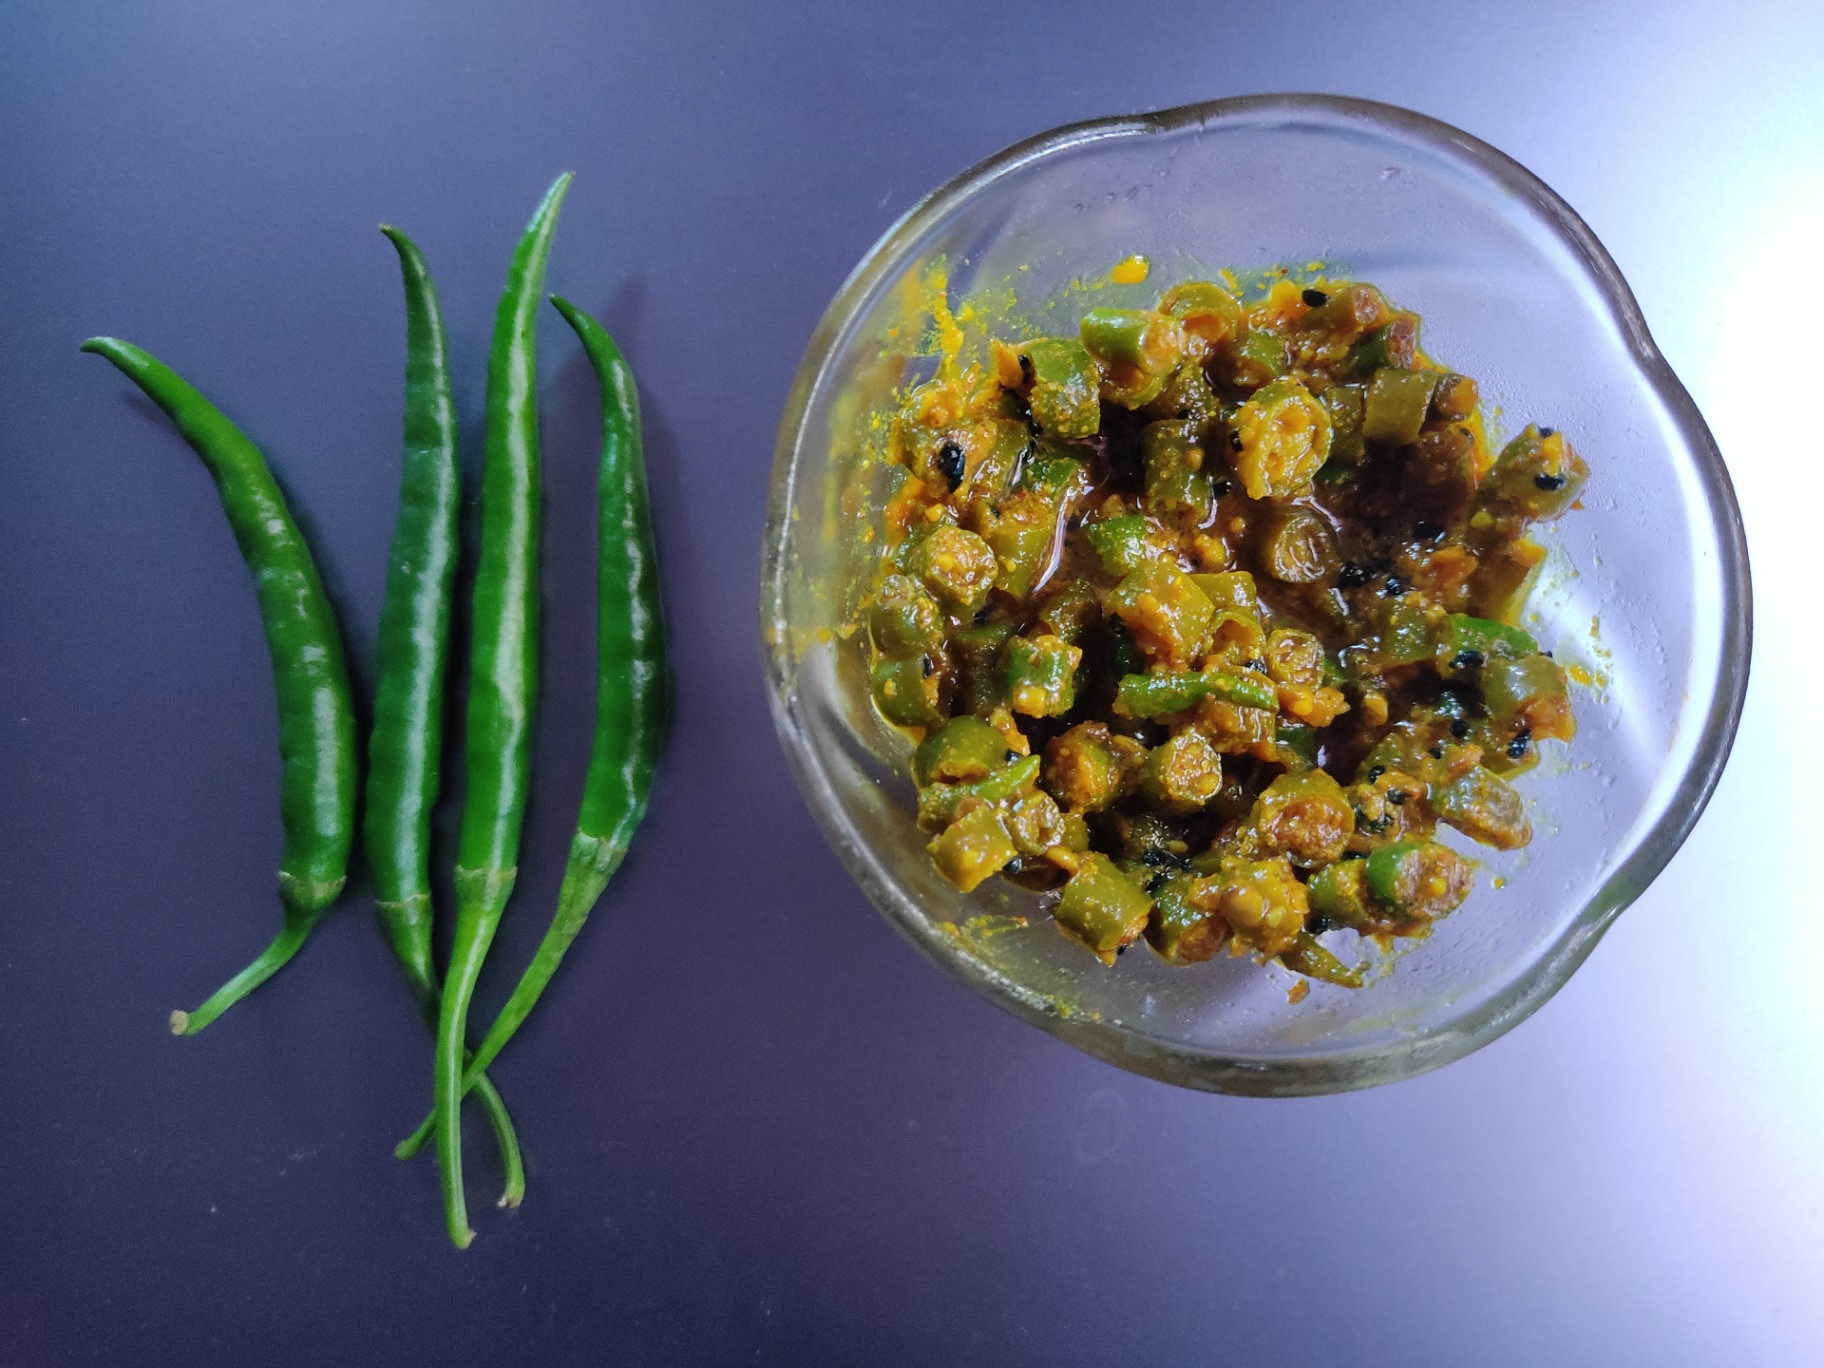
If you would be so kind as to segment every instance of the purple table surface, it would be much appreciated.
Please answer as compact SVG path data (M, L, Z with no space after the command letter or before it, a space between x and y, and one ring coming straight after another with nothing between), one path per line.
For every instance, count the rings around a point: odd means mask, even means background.
M1819 661L1806 517L1824 495L1809 370L1824 173L1824 10L1812 4L1268 5L683 5L13 1L0 16L0 1267L0 1362L10 1365L655 1364L1795 1365L1824 1355L1823 996L1824 922L1802 852L1824 812L1792 753ZM785 770L763 699L756 616L758 547L775 423L813 322L860 253L924 191L1007 143L1066 121L1274 88L1325 90L1405 104L1462 126L1528 164L1584 214L1630 277L1659 340L1712 422L1740 487L1759 580L1756 678L1732 767L1691 843L1554 1002L1498 1044L1431 1076L1357 1095L1278 1103L1196 1095L1116 1072L1011 1019L928 966L873 913L821 841ZM250 586L203 470L162 419L77 343L99 331L139 340L191 376L264 444L312 537L368 687L398 469L402 329L396 263L375 224L405 225L428 252L448 309L468 459L477 454L486 338L511 241L550 178L576 170L549 283L607 320L641 373L679 689L676 736L647 827L551 994L495 1072L527 1143L531 1196L516 1214L491 1209L491 1148L470 1144L480 1240L459 1254L443 1238L434 1167L388 1156L428 1100L428 1043L358 890L285 974L195 1041L164 1030L277 929L273 691ZM545 689L523 876L477 1010L500 1002L554 898L590 735L596 386L556 315L541 327L547 485Z

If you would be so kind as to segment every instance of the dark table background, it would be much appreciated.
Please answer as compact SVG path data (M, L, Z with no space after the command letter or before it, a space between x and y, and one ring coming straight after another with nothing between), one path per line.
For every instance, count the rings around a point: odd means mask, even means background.
M1824 117L1824 23L1815 4L1219 5L234 3L10 2L0 15L0 1364L55 1364L1805 1364L1824 1356L1820 899L1800 860L1823 812L1789 753L1817 633L1797 598L1816 557L1801 519L1821 494L1816 410L1769 402L1768 385L1810 383L1762 345L1766 320L1814 351ZM764 707L755 617L758 547L774 431L788 381L818 314L856 258L923 192L1003 145L1064 121L1273 88L1326 90L1407 104L1489 139L1546 178L1604 237L1732 461L1757 561L1757 677L1732 769L1688 848L1557 999L1513 1035L1438 1074L1363 1094L1286 1103L1207 1097L1126 1076L1013 1021L925 964L874 914L823 845L790 781ZM367 686L397 484L403 319L385 220L417 235L443 288L472 463L488 332L510 245L546 184L574 168L549 284L606 318L641 373L679 687L677 736L646 829L549 997L496 1070L529 1150L531 1195L516 1215L491 1209L492 1147L471 1141L479 1241L461 1254L443 1238L433 1166L388 1157L428 1100L428 1045L359 891L283 975L197 1040L168 1037L165 1013L197 1002L276 930L277 768L271 680L249 583L200 463L81 338L108 331L150 346L209 392L265 446L315 544ZM477 1008L491 1014L548 916L582 779L591 710L595 382L556 316L544 320L546 680L523 878Z

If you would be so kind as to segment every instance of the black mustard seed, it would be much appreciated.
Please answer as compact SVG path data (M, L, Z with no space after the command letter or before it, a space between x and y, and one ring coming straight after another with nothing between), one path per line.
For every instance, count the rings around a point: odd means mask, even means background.
M953 492L960 483L966 468L966 456L962 446L952 441L946 441L940 448L936 458L936 465L947 481Z

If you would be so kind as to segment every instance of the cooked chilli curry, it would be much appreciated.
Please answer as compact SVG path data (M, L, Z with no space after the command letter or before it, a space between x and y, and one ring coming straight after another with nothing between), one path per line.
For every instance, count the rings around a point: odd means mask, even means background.
M965 892L994 876L1055 896L1055 924L1108 962L1141 937L1170 962L1204 961L1222 948L1348 987L1363 979L1318 938L1340 928L1382 939L1419 936L1469 895L1473 865L1436 838L1440 823L1497 850L1526 845L1531 828L1511 778L1575 730L1564 672L1515 622L1543 550L1528 530L1573 506L1588 470L1560 431L1532 425L1496 451L1486 437L1475 380L1435 364L1419 347L1419 322L1370 284L1282 280L1245 307L1222 283L1186 280L1162 292L1152 310L1091 308L1075 334L994 344L989 364L941 370L906 393L891 421L885 546L865 604L870 692L881 715L911 735L919 820L938 870Z

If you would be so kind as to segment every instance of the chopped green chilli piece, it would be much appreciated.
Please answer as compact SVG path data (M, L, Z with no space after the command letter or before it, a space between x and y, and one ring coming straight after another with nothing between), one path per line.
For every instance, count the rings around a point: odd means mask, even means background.
M1491 660L1515 660L1535 654L1538 649L1536 641L1527 633L1519 628L1493 621L1460 614L1450 614L1445 617L1438 652L1440 664L1450 670L1474 669Z
M1451 373L1443 376L1433 394L1432 409L1433 416L1448 422L1462 421L1471 418L1479 407L1479 388L1475 380L1463 375Z
M1332 429L1331 460L1353 465L1360 463L1365 453L1363 427L1366 392L1360 385L1335 385L1324 392L1322 398L1330 417Z
M1400 842L1374 851L1363 861L1367 888L1376 901L1405 918L1431 920L1455 910L1466 899L1473 884L1473 870L1459 855L1437 842Z
M1213 504L1213 482L1204 468L1205 456L1198 421L1188 419L1152 423L1142 431L1141 444L1146 502L1160 515L1186 519L1198 526L1208 518Z
M1201 733L1187 728L1151 751L1142 772L1142 790L1157 807L1165 812L1188 813L1198 811L1215 797L1221 786L1221 757Z
M988 622L956 629L950 636L951 652L957 664L959 677L954 711L983 716L1006 703L1003 652L1013 633L1013 624L1004 622Z
M1236 706L1266 709L1277 708L1277 691L1265 680L1217 671L1126 676L1120 682L1113 709L1118 716L1140 719L1157 719L1188 711L1207 697Z
M1203 647L1215 608L1191 577L1164 560L1150 560L1124 576L1106 598L1106 609L1124 623L1142 653L1154 661L1189 661Z
M1294 506L1271 509L1265 516L1262 546L1259 553L1259 564L1267 576L1282 583L1297 585L1313 584L1331 579L1336 572L1338 560L1333 532L1323 518L1308 508Z
M1325 357L1334 357L1338 349L1353 345L1387 322L1392 315L1384 296L1375 286L1352 281L1330 289L1302 291L1303 301L1309 308L1295 326L1301 335L1312 335L1323 344Z
M970 892L1017 857L1019 852L994 806L982 804L972 807L929 844L928 849L939 871L963 892Z
M969 500L998 498L1008 491L1025 455L1032 445L1032 437L1025 424L1016 420L998 419L984 423L984 440L979 444L986 449L980 460L972 464L966 461L958 495Z
M1055 800L1047 792L1018 792L1010 797L1003 810L1004 823L1022 857L1040 857L1055 846L1067 846L1070 839L1067 818ZM1029 757L1031 775L1036 778L1038 771L1037 757ZM1026 774L1028 761L1022 761L1016 768ZM1021 788L1029 782L1023 778Z
M1009 641L1007 648L1008 672L1007 695L1012 711L1034 717L1053 717L1069 712L1075 703L1074 674L1083 654L1083 650L1049 633L1030 638L1016 637Z
M993 587L1016 597L1023 597L1031 590L1043 568L1055 541L1059 510L1059 501L1044 492L1023 490L995 506L978 509L974 524L993 555Z
M1520 795L1505 781L1487 769L1479 767L1444 785L1433 785L1429 800L1444 822L1480 843L1500 849L1514 849L1530 841L1531 831Z
M1505 447L1479 496L1482 503L1494 509L1539 521L1550 520L1574 505L1588 476L1588 467L1560 432L1530 427Z
M1207 892L1210 881L1187 871L1154 876L1156 881L1150 885L1153 903L1145 933L1148 942L1161 957L1172 963L1187 964L1205 961L1214 955L1228 934L1228 924L1213 916L1211 908L1191 900L1194 895Z
M1282 964L1296 973L1347 988L1357 989L1363 986L1364 978L1362 969L1358 966L1346 966L1313 936L1307 932L1300 932L1292 948L1282 952L1279 957Z
M1216 647L1232 647L1245 653L1250 658L1265 636L1262 625L1257 591L1252 575L1243 570L1210 574L1192 574L1191 579L1210 600L1214 609L1210 625L1212 641Z
M1337 926L1357 928L1370 926L1377 918L1371 906L1365 880L1365 860L1344 860L1324 867L1315 872L1307 885L1311 913Z
M1421 596L1408 594L1392 601L1388 606L1378 654L1381 661L1391 665L1413 664L1430 659L1436 652L1436 633Z
M1297 774L1317 768L1320 745L1318 729L1310 725L1281 723L1276 730L1276 746L1279 761L1286 766L1289 773Z
M922 657L882 657L876 660L870 672L871 697L883 716L896 725L906 727L923 726L942 721L946 714L943 705L943 681L930 658Z
M1176 318L1152 311L1097 308L1084 315L1079 328L1082 343L1101 370L1101 398L1132 410L1158 397L1186 349L1184 333Z
M1100 427L1099 397L1101 377L1092 357L1079 341L1047 338L1028 343L1021 352L1022 361L1032 370L1032 387L1029 401L1033 418L1045 432L1060 438L1079 439L1096 435Z
M1390 368L1376 371L1367 393L1361 432L1365 442L1389 446L1404 446L1416 441L1423 426L1439 376L1436 372Z
M1308 491L1313 477L1329 457L1332 433L1328 411L1298 380L1287 378L1269 383L1242 406L1235 421L1236 447L1235 469L1250 499L1288 499Z
M1046 631L1073 645L1081 644L1093 626L1101 621L1102 611L1100 598L1086 579L1071 579L1063 589L1046 601L1039 612L1038 623Z
M1186 332L1187 357L1172 374L1159 394L1142 410L1150 417L1186 423L1198 434L1210 434L1221 418L1222 404L1211 385L1205 368L1189 355L1202 343Z
M1547 739L1569 741L1574 734L1575 724L1570 703L1565 673L1550 657L1534 654L1519 659L1491 661L1481 669L1478 681L1489 716L1513 735L1516 727L1523 728L1529 743Z
M978 535L954 526L941 525L922 540L912 555L910 568L934 595L956 611L970 615L982 607L995 580L998 562L992 547Z
M1053 915L1060 927L1098 954L1111 959L1116 951L1143 933L1152 909L1152 899L1117 868L1106 856L1090 853L1077 857L1075 870L1065 886Z
M1251 848L1260 856L1283 855L1300 867L1319 867L1341 859L1354 828L1353 810L1336 780L1324 771L1315 769L1300 774L1286 773L1272 781L1255 802L1247 823Z
M921 786L934 782L967 782L983 778L1006 762L1008 746L1005 735L987 722L972 716L958 716L926 737L914 752L912 769L915 782Z
M1282 858L1254 861L1226 861L1215 878L1219 889L1215 898L1216 913L1228 923L1237 944L1269 958L1292 948L1303 930L1310 910L1306 886L1297 879L1289 862Z
M1088 539L1095 549L1106 572L1113 577L1123 576L1139 568L1159 554L1152 541L1152 531L1146 517L1130 514L1107 519L1085 528Z
M1273 332L1250 329L1234 349L1234 375L1237 385L1249 388L1261 387L1284 375L1288 368L1288 348L1285 339Z
M1346 377L1367 377L1385 368L1406 368L1411 366L1417 357L1418 321L1413 314L1399 314L1390 322L1350 348L1340 371Z
M1229 291L1211 281L1186 281L1170 288L1161 296L1160 309L1179 320L1189 342L1205 356L1238 340L1247 328L1240 304Z
M1113 734L1104 723L1092 722L1079 724L1051 741L1046 748L1044 774L1048 790L1075 812L1096 812L1131 794L1137 786L1147 748L1130 738Z
M918 582L904 575L894 574L884 578L869 614L869 628L875 649L885 655L911 655L940 649L946 640L943 614L936 601Z
M918 788L919 825L926 830L938 830L955 820L963 804L971 798L991 804L998 804L1031 788L1040 773L1041 761L1038 756L1026 756L1009 763L988 776L972 782L934 782Z
M1246 571L1226 571L1221 573L1193 574L1191 578L1219 609L1227 609L1242 613L1257 620L1260 614L1259 598L1253 576Z
M1277 684L1309 688L1316 688L1326 683L1325 654L1321 641L1311 633L1288 629L1279 629L1270 634L1264 648L1263 657L1267 672Z
M1088 483L1085 463L1079 458L1053 452L1042 452L1025 464L1017 484L1020 489L1041 493L1056 499L1064 498L1074 486Z

